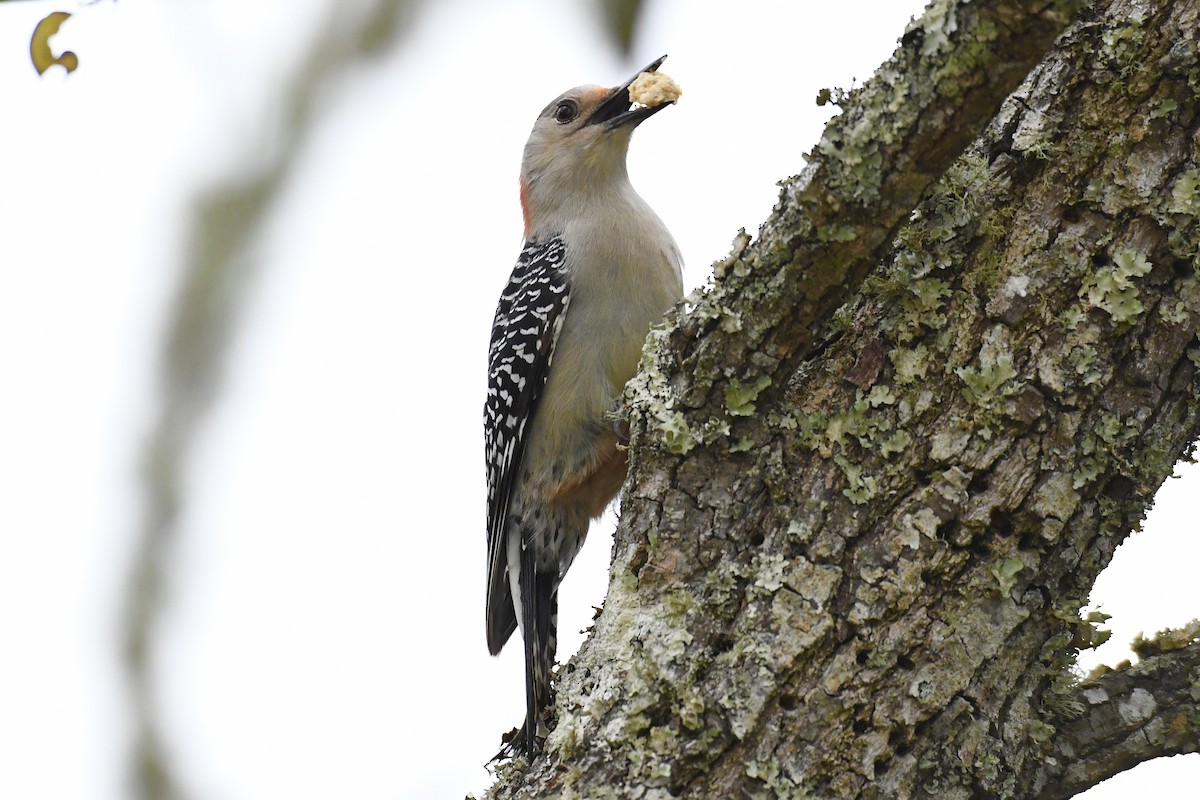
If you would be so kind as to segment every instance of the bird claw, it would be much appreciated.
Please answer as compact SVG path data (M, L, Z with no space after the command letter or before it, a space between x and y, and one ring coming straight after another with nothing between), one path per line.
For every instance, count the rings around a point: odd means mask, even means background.
M617 439L618 446L627 447L630 439L630 430L629 423L627 418L614 418L612 426L613 432Z
M520 728L514 728L502 735L502 744L500 750L487 762L486 766L522 757L526 758L527 761L531 761L533 754L526 752L524 745L526 738L526 728L524 722ZM535 737L534 750L540 751L545 741L544 737Z

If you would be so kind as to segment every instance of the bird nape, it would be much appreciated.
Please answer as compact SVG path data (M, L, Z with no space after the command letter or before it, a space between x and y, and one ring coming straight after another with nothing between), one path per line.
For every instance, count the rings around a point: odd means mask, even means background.
M659 105L635 105L629 94L636 77L617 87L582 86L565 92L546 106L537 119L523 153L519 193L525 222L525 243L499 301L491 333L484 418L487 477L487 582L486 627L489 652L498 654L515 629L521 628L525 651L526 718L521 731L506 742L498 757L534 756L548 728L545 714L551 703L550 678L555 656L558 586L582 545L590 524L618 494L627 469L623 426L614 425L625 383L635 374L643 342L650 328L682 297L682 258L670 232L629 183L625 159L633 129L679 97L678 90L653 93ZM665 56L638 72L656 73Z

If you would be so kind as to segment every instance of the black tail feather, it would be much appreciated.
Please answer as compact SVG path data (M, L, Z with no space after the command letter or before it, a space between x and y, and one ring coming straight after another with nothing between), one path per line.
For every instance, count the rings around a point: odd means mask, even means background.
M550 701L550 675L554 662L556 646L557 598L558 573L537 572L532 548L522 551L521 582L522 627L524 636L526 676L526 719L523 728L525 754L532 759L538 742L538 734L542 716Z

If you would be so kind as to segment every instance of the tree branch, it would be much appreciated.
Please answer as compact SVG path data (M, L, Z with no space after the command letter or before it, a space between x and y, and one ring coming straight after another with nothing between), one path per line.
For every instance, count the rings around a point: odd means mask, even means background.
M896 52L862 88L850 93L842 114L829 122L804 171L783 183L779 201L754 244L743 245L717 267L715 288L700 300L693 312L680 319L672 337L673 349L690 381L681 398L684 406L702 406L713 384L713 364L740 366L740 371L773 372L791 355L804 353L818 324L851 295L884 252L922 194L963 151L1060 34L1081 4L1078 0L937 0L906 31Z
M1058 726L1052 745L1052 758L1045 759L1043 772L1034 779L1042 789L1038 800L1062 800L1076 795L1118 773L1155 758L1200 751L1200 620L1182 631L1161 633L1153 642L1183 639L1167 645L1172 648L1083 682L1075 692L1074 703L1082 712L1077 718Z

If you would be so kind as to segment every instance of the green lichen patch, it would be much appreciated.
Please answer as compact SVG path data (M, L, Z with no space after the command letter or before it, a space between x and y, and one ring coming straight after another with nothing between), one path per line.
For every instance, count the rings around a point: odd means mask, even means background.
M1186 356L1192 364L1198 368L1200 368L1200 347L1191 347L1186 352Z
M824 242L846 242L853 241L858 237L858 232L855 227L848 225L831 225L818 228L817 233L818 240Z
M880 454L887 457L904 452L911 443L912 439L911 435L906 431L902 429L897 429L886 439L880 443Z
M1112 630L1102 628L1098 626L1110 620L1112 616L1094 609L1081 619L1079 636L1081 648L1096 648L1108 641L1112 635Z
M1193 216L1200 216L1200 170L1192 169L1180 175L1173 184L1171 190L1171 199L1167 209L1172 213L1185 214Z
M946 319L942 311L951 292L949 283L940 279L928 277L915 277L909 270L895 269L884 279L874 281L865 287L866 292L877 296L891 313L880 322L880 328L894 337L900 343L911 341L924 329L939 330L945 326Z
M896 397L889 386L879 384L872 387L866 399L870 406L874 408L884 405L893 405L896 401Z
M771 385L772 381L769 376L764 375L759 377L749 384L743 384L736 379L730 379L725 388L725 403L727 411L733 416L752 416L756 410L755 401L762 390Z
M1172 304L1168 304L1160 310L1160 316L1164 321L1174 325L1182 325L1188 321L1190 316L1188 304L1184 300L1180 300Z
M1090 306L1106 311L1115 324L1128 324L1134 322L1144 310L1134 278L1144 276L1152 270L1153 266L1143 254L1128 248L1123 248L1113 253L1113 263L1109 266L1102 267L1086 278L1079 294Z
M1113 27L1104 31L1102 38L1104 45L1101 55L1112 62L1112 66L1119 66L1123 78L1131 78L1136 71L1140 62L1134 55L1141 48L1147 32L1144 24L1145 12L1139 10L1128 17L1125 26L1119 28Z
M1028 723L1027 730L1027 734L1030 740L1036 744L1040 745L1044 745L1050 742L1053 738L1057 729L1053 726L1040 720L1033 720Z
M1176 101L1170 98L1166 98L1158 103L1149 115L1151 120L1163 118L1168 116L1174 112L1178 107Z
M963 393L969 404L989 414L998 410L1001 401L1018 393L1024 386L1024 382L1014 380L1018 374L1009 356L1000 356L994 363L977 367L967 366L956 368L955 373L964 384Z
M752 439L744 438L729 446L728 451L730 453L735 453L746 452L753 449L755 443Z
M1064 314L1057 319L1067 335L1065 341L1060 347L1044 350L1039 359L1038 368L1039 377L1043 384L1061 392L1079 385L1090 387L1104 382L1109 376L1110 363L1102 357L1096 345L1103 340L1103 331L1098 324L1086 322L1086 314L1077 306L1072 307L1080 313L1078 318L1073 314ZM1063 366L1069 366L1071 370L1064 370Z
M923 343L912 349L900 348L893 350L890 356L895 372L895 380L903 386L925 378L929 367L929 354L928 349Z
M1178 629L1167 629L1160 631L1150 638L1145 638L1143 634L1138 634L1131 645L1131 649L1142 659L1182 649L1192 644L1200 641L1200 619L1196 619Z
M696 446L697 442L690 429L682 413L675 411L666 411L659 418L659 428L664 445L669 452L681 455L686 454Z
M1017 575L1023 570L1025 565L1021 559L1015 557L999 560L989 571L996 580L1002 595L1007 595L1015 585Z
M839 454L834 457L834 461L841 470L847 481L848 485L842 492L854 505L861 505L867 503L877 495L879 490L879 478L873 475L865 474L862 465L850 462L847 458Z
M1109 414L1102 417L1099 425L1083 434L1080 446L1081 455L1078 461L1078 467L1073 474L1073 488L1078 489L1092 482L1109 468L1115 450L1138 435L1138 425L1135 419L1131 418L1123 422L1118 416Z

